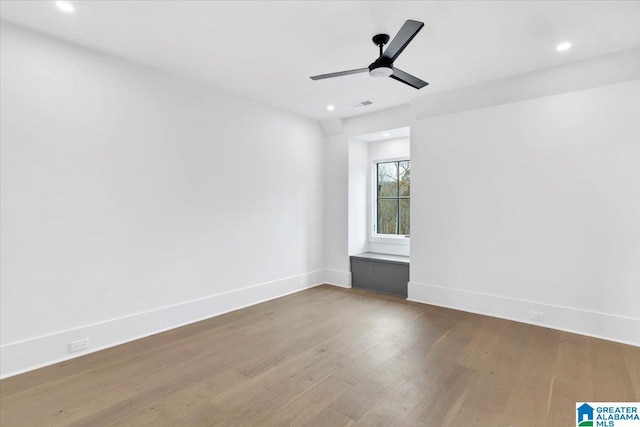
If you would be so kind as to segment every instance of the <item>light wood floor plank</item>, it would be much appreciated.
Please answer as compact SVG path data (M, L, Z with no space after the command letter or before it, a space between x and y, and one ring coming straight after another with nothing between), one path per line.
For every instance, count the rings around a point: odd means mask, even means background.
M594 339L590 341L592 352L592 371L594 386L594 397L596 401L614 401L621 402L634 400L635 396L633 385L623 352L623 346L609 341Z
M341 396L353 386L341 380L330 376L326 378L322 381L288 402L278 410L258 424L260 426L267 427L286 426L302 426L310 422L314 417L322 412L328 405Z
M635 401L640 401L640 358L634 350L635 348L631 346L623 346L623 352L629 375L635 394Z
M307 423L306 426L311 427L348 427L354 425L355 421L343 414L329 407L327 407L320 413Z

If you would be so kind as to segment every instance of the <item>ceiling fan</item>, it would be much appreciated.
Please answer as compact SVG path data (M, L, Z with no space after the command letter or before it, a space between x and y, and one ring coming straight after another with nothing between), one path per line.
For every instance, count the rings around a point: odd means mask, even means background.
M309 77L313 80L318 80L360 73L369 72L370 75L376 77L390 77L417 89L419 89L429 84L428 83L393 66L394 62L411 41L423 27L424 23L408 19L383 53L383 46L389 42L390 37L386 34L381 34L375 35L372 39L374 44L378 46L380 51L380 56L371 64L365 68L344 71L313 76Z

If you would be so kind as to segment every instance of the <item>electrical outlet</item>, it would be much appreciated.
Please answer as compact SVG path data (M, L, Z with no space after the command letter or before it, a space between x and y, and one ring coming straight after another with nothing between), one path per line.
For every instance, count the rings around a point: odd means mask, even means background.
M84 339L82 340L75 341L69 343L69 352L75 352L87 349L89 348L89 341L88 339Z
M307 282L306 280L302 280L298 281L298 288L301 289L306 288L308 287Z
M530 316L531 321L542 322L544 321L544 313L535 311L531 311L529 312Z

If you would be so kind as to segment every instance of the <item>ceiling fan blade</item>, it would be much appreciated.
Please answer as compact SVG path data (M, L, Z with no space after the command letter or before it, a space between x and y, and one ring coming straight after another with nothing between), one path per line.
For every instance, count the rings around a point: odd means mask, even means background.
M428 85L428 83L422 80L399 69L394 67L393 74L388 77L390 77L417 89L420 89Z
M370 70L367 68L359 68L361 69L357 69L351 70L338 72L319 75L309 77L311 78L309 79L316 80L324 79L343 76L360 73L367 72Z
M412 20L407 20L400 30L385 50L382 56L388 59L392 62L397 58L422 28L424 23Z

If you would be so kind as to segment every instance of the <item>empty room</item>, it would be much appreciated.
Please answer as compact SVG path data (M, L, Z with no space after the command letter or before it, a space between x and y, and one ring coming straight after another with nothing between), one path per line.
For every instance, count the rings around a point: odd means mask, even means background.
M640 427L640 1L414 1L0 0L0 423L1 427L68 426L493 426L500 427L575 426Z

